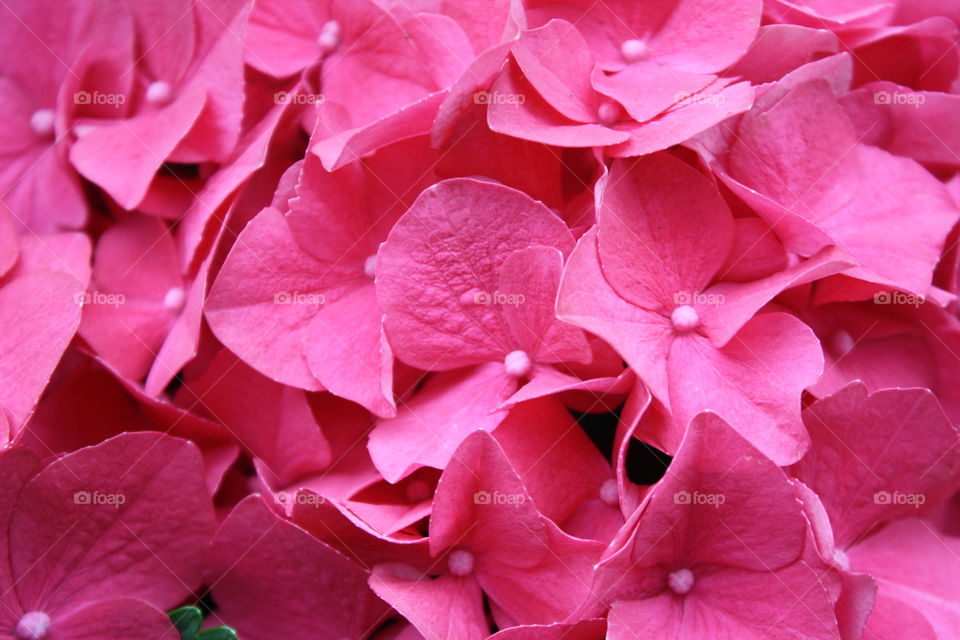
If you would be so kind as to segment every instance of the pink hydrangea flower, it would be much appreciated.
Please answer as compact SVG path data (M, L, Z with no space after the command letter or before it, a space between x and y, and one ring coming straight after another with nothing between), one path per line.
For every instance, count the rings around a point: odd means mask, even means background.
M858 640L960 638L960 49L960 9L946 0L169 0L6 0L0 12L0 458L0 640L191 638L403 640L625 640L639 637Z
M162 611L176 605L197 585L214 524L212 508L202 480L200 458L195 448L187 442L156 433L123 434L99 445L72 453L41 468L36 457L24 450L9 450L2 453L3 482L2 508L5 560L0 576L4 591L2 612L4 636L22 639L105 637L123 639L171 633L171 624Z

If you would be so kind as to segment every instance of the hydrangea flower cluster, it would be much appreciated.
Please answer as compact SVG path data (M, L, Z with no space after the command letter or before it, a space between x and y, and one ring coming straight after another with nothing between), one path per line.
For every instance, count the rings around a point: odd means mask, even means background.
M702 640L958 640L960 624L960 4L941 0L8 0L0 4L0 527L0 639L483 640Z

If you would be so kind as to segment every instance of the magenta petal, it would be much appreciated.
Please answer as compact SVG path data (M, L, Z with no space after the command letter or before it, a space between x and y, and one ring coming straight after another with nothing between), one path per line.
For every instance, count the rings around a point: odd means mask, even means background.
M141 203L157 171L165 160L187 135L204 108L206 97L200 87L185 92L165 110L140 116L118 123L96 127L77 140L71 149L70 160L82 175L102 188L126 209L134 209Z
M279 78L290 76L320 59L322 52L318 39L323 24L331 19L329 2L310 2L303 0L282 0L269 3L255 2L251 13L247 31L245 59L248 64L263 72Z
M803 459L791 468L792 473L819 494L832 522L838 547L847 548L880 523L913 514L924 504L935 502L960 474L960 435L947 419L934 396L929 391L917 389L888 389L869 394L863 383L853 382L834 394L810 406L804 413L804 421L812 439L811 449ZM898 453L906 446L913 452L907 458ZM838 467L846 471L841 475L835 474Z
M638 629L678 637L708 637L718 629L727 629L719 636L742 638L779 637L839 638L831 604L815 569L801 560L807 525L789 479L774 463L759 453L716 415L704 414L695 419L665 477L655 486L629 526L635 527L625 544L602 565L603 598L614 601L609 637L629 638L629 631ZM762 593L777 593L781 596L764 600ZM786 619L782 612L785 603L792 613Z
M574 25L562 20L552 20L542 27L525 32L511 50L522 73L541 97L566 118L582 123L596 122L600 98L590 83L594 63L584 40Z
M508 252L539 245L569 252L574 241L562 220L541 204L518 191L492 183L468 179L454 179L438 183L421 194L409 211L399 220L378 252L376 292L385 316L385 328L397 358L413 366L428 370L442 370L491 361L502 361L505 355L518 348L501 310L507 305L521 303L526 291L504 291L498 281Z
M723 348L717 349L705 338L698 336L680 336L673 342L669 357L670 400L676 429L682 430L693 416L704 410L712 410L728 420L752 445L779 464L790 464L799 459L809 446L809 437L800 418L800 396L803 389L813 383L822 372L823 358L818 341L809 328L794 317L783 313L760 314L746 324ZM782 362L791 362L789 369L775 365ZM699 384L692 388L688 382L694 378Z
M492 102L488 107L487 120L490 129L496 132L536 142L564 147L578 147L605 146L624 142L630 138L628 133L597 124L592 120L585 123L565 117L541 97L515 64L509 61L503 71L491 87L490 96L503 96L497 99L491 98Z
M82 449L59 458L35 476L23 490L9 527L13 570L20 576L17 589L21 602L57 608L117 596L142 598L164 609L173 607L199 585L201 567L214 526L212 506L204 483L200 456L194 444L154 432L126 433L94 447ZM177 530L167 526L170 521L179 523ZM124 554L117 556L116 549L123 548Z
M611 289L601 270L597 252L596 230L592 229L582 236L567 264L558 295L557 314L559 318L585 329L608 341L635 370L642 373L643 379L655 396L665 401L669 397L666 361L662 356L669 348L674 336L668 319L630 304Z
M542 514L550 518L562 527L582 503L600 498L603 490L609 499L609 487L603 488L613 477L611 467L560 402L553 398L545 398L524 403L516 406L493 433L516 471L523 479L524 486ZM621 525L623 521L617 512L612 511L605 516Z
M960 631L960 609L955 600L957 574L960 569L960 538L937 532L927 521L911 518L892 523L879 532L852 548L849 555L852 568L870 573L878 579L880 588L877 606L882 606L886 598L897 599L921 614L936 632L936 638L952 637ZM914 618L913 612L888 612L896 617ZM867 620L868 633L878 622L884 621L882 615L880 621ZM918 629L922 633L928 625L919 622Z
M821 251L807 260L762 279L747 283L732 283L722 282L710 287L705 294L716 303L697 305L705 332L717 346L722 346L752 317L769 301L786 289L817 280L842 271L854 265L851 258L843 252L831 247Z
M601 544L573 538L563 533L549 520L542 518L502 449L488 433L474 433L457 450L439 483L431 516L430 547L435 556L447 551L465 550L472 558L476 578L489 597L503 613L518 624L541 624L566 620L576 612L593 609L592 570L602 548Z
M465 437L477 430L491 431L507 414L500 406L517 388L517 381L506 374L502 365L497 362L434 375L413 398L399 404L396 417L381 419L370 434L369 447L371 456L378 469L388 481L395 482L422 466L444 468L454 451Z
M583 331L571 325L557 320L554 313L555 301L563 267L563 255L559 250L549 247L533 247L512 252L504 258L498 281L498 292L523 296L523 300L517 304L501 304L501 313L514 339L514 345L529 355L531 359L541 363L572 362L588 363L592 356L590 346Z
M370 587L384 600L397 610L427 638L455 638L465 640L482 640L490 633L483 609L483 594L475 578L446 575L435 578L421 575L410 567L393 565L376 566L370 578Z
M628 140L607 148L607 155L614 157L635 157L657 152L686 141L735 115L742 113L751 107L754 97L754 90L748 82L739 82L722 88L712 86L699 93L681 97L674 107L656 118L637 125L627 125L620 128L629 134Z
M213 360L208 369L198 381L187 386L184 401L206 411L218 422L222 424L244 449L261 462L280 485L284 486L308 474L324 470L332 460L331 448L316 420L303 390L279 384L259 374L227 350L222 350Z
M864 640L896 640L901 638L905 629L909 629L912 637L918 640L940 640L943 636L938 634L929 620L919 611L902 600L889 596L881 596L878 600L875 608L868 619L863 636Z
M218 616L236 629L241 636L253 640L273 640L278 637L299 640L314 639L318 629L325 629L337 637L363 637L385 619L385 611L366 584L367 574L361 567L296 526L281 519L267 508L258 496L249 496L234 509L218 530L207 566L207 582L213 585L213 595L218 605Z
M389 344L382 338L381 317L374 287L371 283L355 289L341 298L324 306L310 322L308 330L309 338L304 344L305 356L311 371L324 387L332 393L357 402L379 416L390 417L396 413L392 390L393 360Z
M327 287L318 276L326 271L318 261L299 248L283 215L275 209L267 208L255 217L242 232L223 266L207 300L205 314L212 330L222 342L260 372L282 383L316 391L322 387L311 373L303 354L303 346L310 322L326 299ZM295 295L305 296L297 299L307 304L295 303Z
M711 75L685 73L657 63L641 61L627 66L623 69L609 75L597 68L592 71L592 87L602 94L613 99L622 106L632 118L638 122L643 123L654 118L674 105L694 95L716 79Z
M509 628L490 636L490 640L600 640L605 637L606 621L601 619L589 619L570 624L526 625Z
M729 208L716 190L700 173L674 157L664 153L633 161L621 161L614 164L599 197L598 247L603 272L615 290L625 299L645 309L671 311L678 303L677 294L692 296L706 288L725 260L733 241L734 225Z
M174 637L177 632L168 616L161 610L143 601L130 598L118 598L95 603L55 619L49 628L51 636L68 640L91 640L95 638L102 640L142 640L146 638Z
M146 376L181 310L187 294L184 290L185 284L180 272L174 240L167 225L155 217L136 216L117 224L101 236L96 248L90 303L85 305L80 334L107 363L126 377L138 382Z
M71 277L50 271L39 271L15 279L0 288L0 325L5 328L0 339L0 353L7 354L0 361L0 404L6 411L12 430L15 434L26 421L47 384L57 364L74 335L80 321L82 287Z
M319 157L327 171L335 171L390 144L430 132L434 118L447 93L439 91L425 96L403 108L365 125L352 127L343 124L343 116L333 106L320 112L321 116L318 122L311 151Z

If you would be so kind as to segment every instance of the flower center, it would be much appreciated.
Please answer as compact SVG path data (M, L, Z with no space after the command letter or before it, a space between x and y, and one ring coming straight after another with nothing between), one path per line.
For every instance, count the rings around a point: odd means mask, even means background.
M463 549L452 551L448 557L448 567L451 574L461 577L466 576L474 572L474 555L469 551Z
M626 62L636 62L646 57L649 53L649 47L643 40L637 39L627 39L621 45L621 55Z
M601 487L599 493L601 500L609 506L618 506L619 502L618 487L616 479L608 479Z
M324 53L329 53L336 49L341 44L341 28L339 22L335 20L330 20L323 24L320 31L317 42Z
M507 354L504 360L504 366L508 375L518 378L526 376L530 371L532 367L531 360L525 351L517 350Z
M694 574L689 569L683 568L670 573L668 577L668 587L674 592L679 595L684 595L690 591L695 581Z
M46 637L47 632L51 622L50 617L45 613L41 611L32 611L23 615L16 627L16 635L23 640L41 640Z
M599 123L606 126L610 126L620 121L622 115L622 111L620 106L614 102L610 101L605 101L598 106L597 117Z
M47 138L53 135L55 123L55 115L53 109L41 109L34 112L30 119L30 124L31 128L38 138Z
M161 81L155 81L148 86L146 93L146 98L148 102L157 105L167 104L171 100L173 92L172 88L167 82Z
M671 315L671 320L674 330L679 333L686 333L698 327L700 323L700 319L696 310L692 306L684 305L674 309Z
M377 263L377 256L378 255L374 254L369 256L365 259L363 268L365 276L374 280Z
M182 287L173 287L165 295L163 303L165 307L172 310L181 308L185 300L186 295Z

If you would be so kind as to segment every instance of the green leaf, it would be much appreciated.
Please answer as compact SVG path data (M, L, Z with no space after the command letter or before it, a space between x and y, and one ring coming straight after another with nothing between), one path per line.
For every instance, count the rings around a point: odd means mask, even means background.
M237 640L237 635L234 629L226 626L220 626L205 630L198 635L198 640Z
M199 608L192 606L184 606L169 612L168 615L174 625L180 633L183 640L189 640L199 632L202 622L202 614Z

